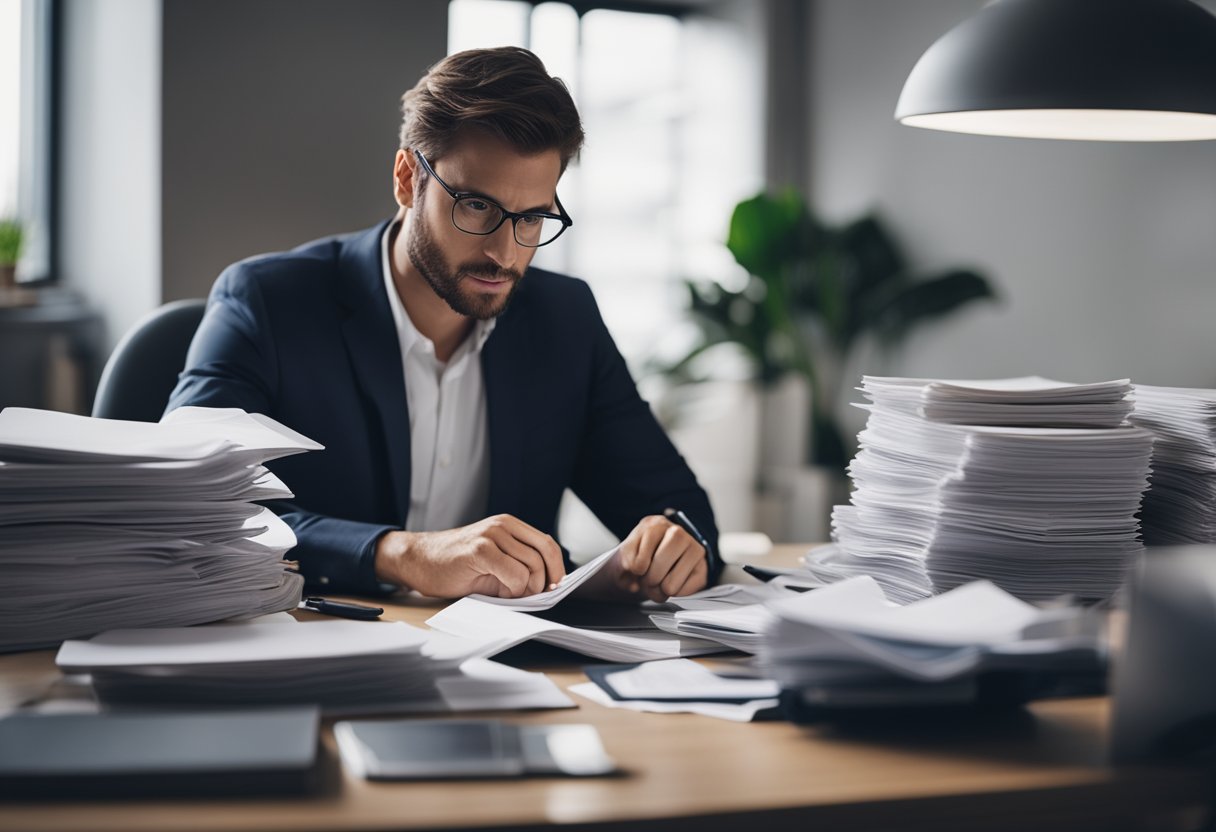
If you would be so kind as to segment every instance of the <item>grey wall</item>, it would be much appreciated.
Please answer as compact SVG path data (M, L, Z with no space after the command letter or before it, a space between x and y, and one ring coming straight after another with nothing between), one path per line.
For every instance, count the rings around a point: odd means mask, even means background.
M963 316L917 334L889 364L871 355L855 370L892 372L915 376L982 377L1035 373L1082 381L1128 376L1142 383L1216 387L1216 167L1216 143L1115 144L1041 141L967 136L901 127L891 118L904 78L922 52L940 35L981 6L978 0L815 0L806 38L811 54L807 95L811 106L810 191L822 212L837 220L877 207L903 237L916 262L927 269L957 264L981 265L999 283L1005 299L1001 306L967 311Z
M430 65L446 54L447 0L207 0L164 0L163 125L163 299L205 295L221 269L235 260L258 253L289 248L317 237L362 228L393 213L390 178L399 114L399 97Z

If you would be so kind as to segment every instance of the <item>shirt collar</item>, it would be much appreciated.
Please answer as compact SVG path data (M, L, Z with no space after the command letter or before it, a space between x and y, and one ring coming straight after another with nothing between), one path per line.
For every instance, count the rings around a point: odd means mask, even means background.
M391 267L389 244L395 232L401 225L401 219L387 225L381 240L381 257L383 277L394 321L398 330L403 354L407 353L416 346L430 346L429 352L433 355L434 349L433 343L416 328L404 307L396 288ZM465 338L473 354L479 354L497 324L496 317L486 320L477 320L470 338ZM455 358L462 350L458 348Z

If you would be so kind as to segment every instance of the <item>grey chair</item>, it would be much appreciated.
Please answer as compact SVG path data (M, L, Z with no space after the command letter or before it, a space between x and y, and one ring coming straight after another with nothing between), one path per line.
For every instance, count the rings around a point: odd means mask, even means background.
M93 417L158 422L184 366L188 349L205 311L206 301L202 299L187 299L168 303L153 311L136 323L121 339L111 354L102 372L92 410Z

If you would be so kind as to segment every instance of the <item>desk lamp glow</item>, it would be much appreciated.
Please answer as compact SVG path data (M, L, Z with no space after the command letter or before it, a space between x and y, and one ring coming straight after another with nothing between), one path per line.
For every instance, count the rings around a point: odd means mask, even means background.
M1118 141L1182 141L1216 139L1216 17L1189 0L996 0L942 36L925 52L906 79L894 116L903 125L955 132L1014 137Z
M1113 141L1184 141L1216 139L1216 18L1189 0L996 0L940 38L924 53L907 78L894 117L904 125L954 132L1013 137ZM1113 682L1112 757L1117 764L1211 752L1216 739L1216 546L1150 552L1132 583L1125 650L1116 660Z

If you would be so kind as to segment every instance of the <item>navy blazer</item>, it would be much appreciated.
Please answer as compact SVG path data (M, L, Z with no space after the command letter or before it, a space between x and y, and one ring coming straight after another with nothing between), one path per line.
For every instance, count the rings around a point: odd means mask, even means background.
M292 501L271 504L299 537L292 554L307 581L333 591L376 593L385 589L374 576L374 548L381 534L406 525L411 473L409 423L400 348L384 284L380 249L387 222L367 231L314 241L289 252L256 257L231 265L218 277L168 410L185 405L232 407L263 413L325 445L325 450L284 458L269 465L296 494ZM683 509L717 549L717 532L708 498L642 399L600 315L589 287L579 280L530 267L482 350L490 461L487 515L510 514L549 534L555 534L559 502L568 487L621 539L643 518L671 506ZM711 550L711 582L721 566Z

